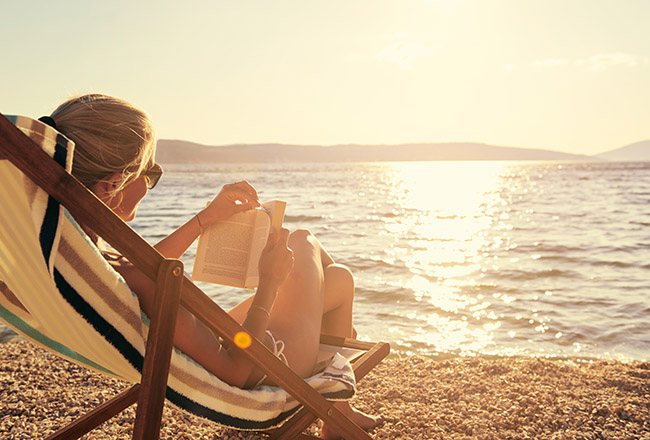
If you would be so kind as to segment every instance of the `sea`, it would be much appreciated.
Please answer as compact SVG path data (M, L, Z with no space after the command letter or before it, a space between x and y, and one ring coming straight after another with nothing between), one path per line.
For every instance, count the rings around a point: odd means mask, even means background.
M650 162L456 162L201 164L166 165L164 177L143 201L131 226L153 244L197 213L226 184L246 179L256 188L262 201L279 199L287 201L285 224L288 229L307 228L314 233L337 262L347 265L354 273L356 285L354 319L360 339L388 341L395 357L419 355L440 359L458 356L502 357L526 356L587 361L595 359L642 361L650 359ZM249 296L251 291L204 283L196 283L226 310ZM197 243L182 258L187 272L191 272Z

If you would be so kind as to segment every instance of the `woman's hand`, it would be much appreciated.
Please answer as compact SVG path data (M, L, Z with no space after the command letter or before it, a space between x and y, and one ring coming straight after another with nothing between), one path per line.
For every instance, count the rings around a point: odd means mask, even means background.
M237 213L249 210L260 206L257 193L254 187L246 181L240 181L240 182L224 185L219 193L205 209L200 212L200 220L203 227L206 227L213 222L226 219Z
M288 247L289 229L283 228L279 231L273 230L269 236L267 243L260 257L259 266L260 285L266 284L268 287L276 288L284 282L294 266L294 258L293 251Z

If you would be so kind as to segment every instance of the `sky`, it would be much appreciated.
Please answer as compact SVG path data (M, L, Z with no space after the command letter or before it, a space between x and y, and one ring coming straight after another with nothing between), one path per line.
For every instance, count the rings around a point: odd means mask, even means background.
M86 93L105 93L131 101L150 113L160 138L185 140L210 145L246 143L339 144L391 144L415 142L479 142L503 146L546 149L581 154L596 154L650 138L650 0L245 0L233 1L35 0L3 2L0 8L0 37L4 43L0 67L0 112L35 117L48 114L67 98Z

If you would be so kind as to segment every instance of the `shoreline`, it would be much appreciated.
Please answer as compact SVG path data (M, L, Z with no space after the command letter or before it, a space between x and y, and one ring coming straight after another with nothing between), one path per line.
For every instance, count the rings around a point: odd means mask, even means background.
M624 364L633 364L650 362L650 358L646 359L603 357L589 356L553 355L515 354L517 355L487 354L478 353L476 354L461 354L442 352L437 352L436 354L420 353L407 354L402 352L396 352L394 346L391 342L391 352L386 359L399 361L411 357L419 357L440 363L448 360L457 359L479 359L488 361L514 359L540 359L558 362L564 362L580 364L605 361L606 362L616 362ZM7 343L25 341L26 339L9 328L0 324L0 348Z
M384 360L359 385L359 391L352 401L355 407L373 414L382 414L386 421L371 434L377 439L535 439L539 438L568 439L615 439L650 438L650 363L594 360L582 363L565 359L515 358L486 359L478 358L456 358L440 361L415 356L407 358ZM11 341L0 344L0 439L42 438L126 388L127 383L98 374L52 355L26 341ZM161 438L190 438L211 439L222 438L259 439L259 435L232 430L165 405ZM135 412L132 407L83 438L88 439L128 439L130 435ZM313 425L311 431L317 433L320 427Z

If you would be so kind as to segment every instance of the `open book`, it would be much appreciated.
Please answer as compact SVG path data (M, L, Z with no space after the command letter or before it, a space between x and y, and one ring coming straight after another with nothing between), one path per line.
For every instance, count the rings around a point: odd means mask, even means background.
M210 225L200 236L192 274L194 280L245 288L256 288L259 282L258 264L262 251L266 245L271 228L281 229L287 202L276 200L262 204L262 207L239 213L226 220L216 222Z

